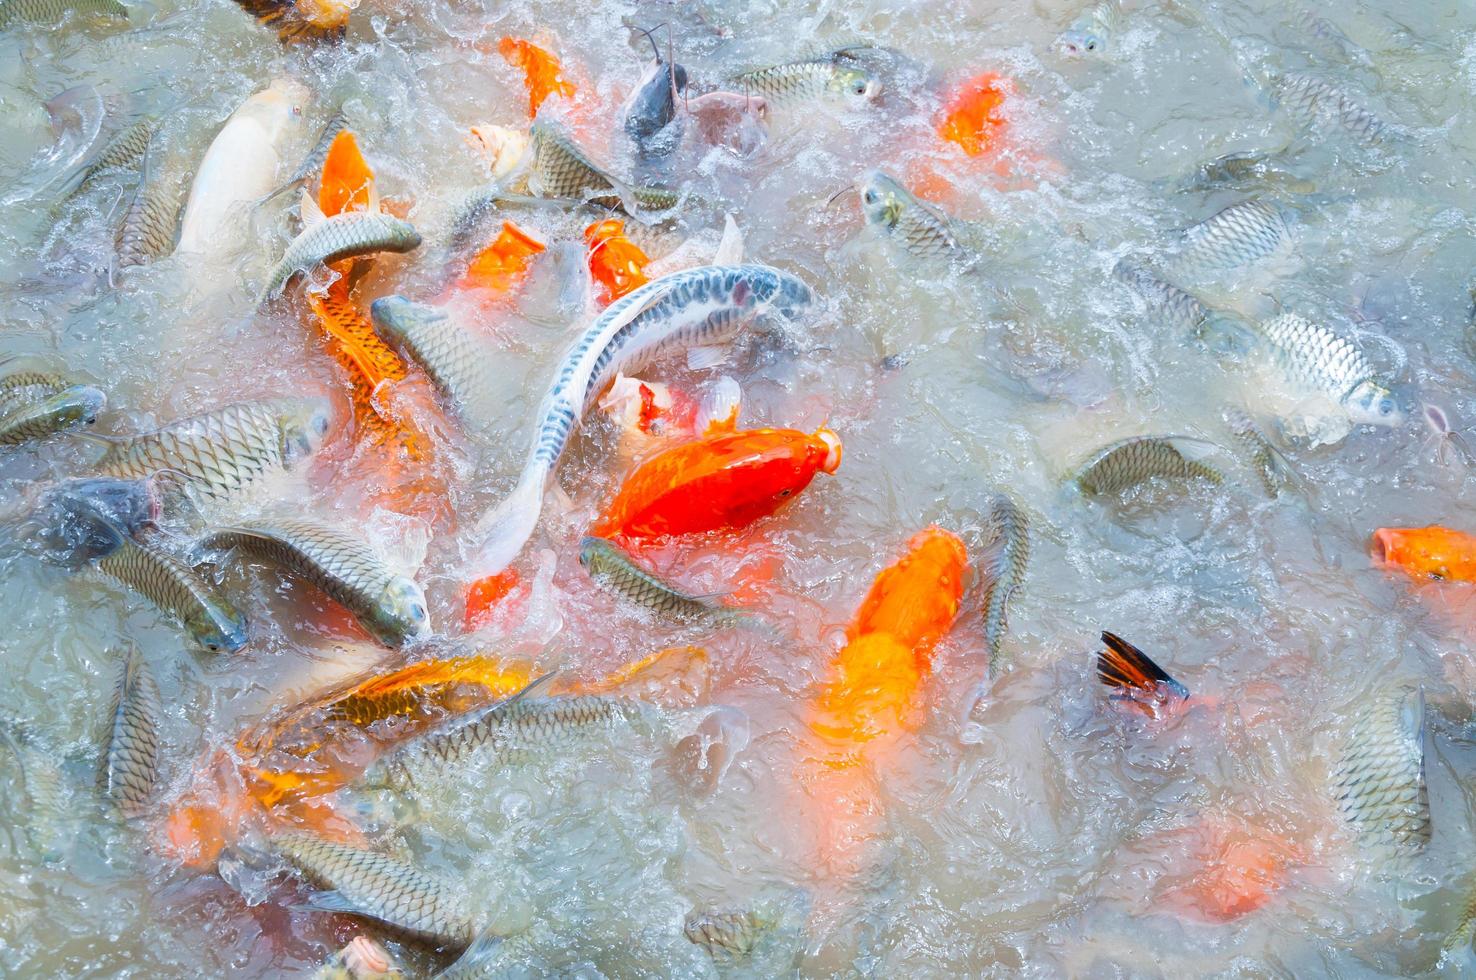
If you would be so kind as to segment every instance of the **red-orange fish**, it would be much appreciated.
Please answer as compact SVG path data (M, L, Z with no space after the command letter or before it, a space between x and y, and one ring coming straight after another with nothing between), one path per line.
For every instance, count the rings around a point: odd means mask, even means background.
M656 453L636 466L591 532L602 537L648 538L742 527L772 513L809 485L818 472L834 473L841 462L842 448L838 435L823 426L812 434L786 429L760 429L716 432Z
M650 260L642 250L624 235L624 223L616 219L608 219L588 225L584 233L588 248L588 263L592 278L602 287L599 303L606 305L647 283L648 279L643 270Z
M1387 565L1399 568L1413 577L1469 582L1476 581L1476 536L1436 525L1422 528L1379 528L1372 536L1371 548L1374 559Z
M526 278L532 258L545 250L545 245L509 221L504 221L497 237L473 258L458 284L460 288L485 290L495 293L505 293Z
M987 71L969 78L953 88L945 100L942 115L937 125L938 136L959 146L968 156L977 156L998 148L1009 125L1004 107L1012 88L1008 80L995 72Z
M374 184L374 175L362 154L353 133L345 128L336 135L325 158L318 196L319 206L325 216L331 217L347 211L368 209Z
M878 575L847 631L848 637L854 638L867 633L886 632L912 650L925 662L937 643L953 624L965 586L968 572L966 549L957 535L932 526L916 535L908 543L909 551L904 557Z
M561 64L558 58L546 50L526 40L512 37L503 37L499 43L498 51L509 64L523 70L525 74L525 83L529 97L529 119L534 118L544 101L551 95L572 98L576 90L575 85L563 77Z

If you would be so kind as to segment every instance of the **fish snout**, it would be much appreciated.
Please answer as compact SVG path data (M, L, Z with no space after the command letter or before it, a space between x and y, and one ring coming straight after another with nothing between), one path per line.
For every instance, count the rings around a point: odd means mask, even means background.
M837 433L827 427L822 427L816 431L816 438L827 447L827 453L820 467L821 471L827 474L834 474L841 464L843 453L843 448L841 440Z
M1103 40L1091 32L1073 29L1064 32L1057 38L1054 46L1059 55L1069 59L1085 58L1099 54L1105 47Z

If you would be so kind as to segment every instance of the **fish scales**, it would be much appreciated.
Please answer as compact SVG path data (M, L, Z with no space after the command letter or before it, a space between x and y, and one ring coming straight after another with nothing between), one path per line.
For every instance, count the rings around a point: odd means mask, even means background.
M1288 72L1278 78L1276 86L1277 98L1290 115L1307 125L1331 125L1366 145L1377 145L1391 138L1394 131L1383 119L1360 103L1341 88L1317 76L1302 72Z
M188 565L152 541L128 539L96 562L99 570L143 596L160 609L178 619L202 647L211 652L234 652L246 644L246 621L233 606Z
M312 224L294 239L270 275L261 295L263 300L277 294L299 272L346 259L383 252L405 253L418 247L422 238L410 223L389 214L373 211L354 211L335 215Z
M101 791L125 817L135 817L144 812L152 794L156 780L159 757L158 721L162 711L160 692L151 670L137 648L130 648L125 656L109 712L108 736L100 779Z
M1424 742L1425 705L1422 691L1408 687L1399 687L1374 693L1354 716L1332 774L1335 801L1342 815L1358 832L1360 841L1377 861L1396 862L1421 852L1431 839L1431 823L1425 773Z
M1030 555L1029 518L1008 495L998 494L991 500L986 517L986 525L992 533L994 552L987 561L983 589L984 637L992 674L1007 663L1000 655L1001 644L1008 629L1008 607L1021 586Z
M1237 409L1232 409L1224 413L1228 429L1249 455L1252 467L1270 497L1277 497L1283 489L1294 482L1296 477L1285 457L1271 442L1259 426L1245 413Z
M1181 250L1174 259L1175 267L1187 273L1209 274L1239 270L1270 257L1289 253L1292 247L1291 229L1280 208L1268 202L1253 199L1228 206L1185 232Z
M1209 310L1203 303L1191 294L1156 275L1152 271L1124 259L1114 267L1114 276L1128 286L1142 299L1151 314L1160 320L1187 333L1196 333L1209 317Z
M128 20L128 9L116 0L0 0L0 31L20 23L48 24L57 22L70 12L86 15L103 16Z
M840 56L836 55L829 58L808 60L765 67L742 73L734 77L733 81L743 92L761 97L772 105L782 108L795 108L805 104L826 101L862 100L871 97L877 91L877 81L866 71L856 66L839 64Z
M1224 478L1215 468L1186 457L1176 446L1176 442L1199 442L1183 437L1142 436L1129 438L1110 445L1097 453L1083 468L1077 482L1088 494L1101 495L1117 493L1155 477L1175 479L1203 479L1217 486Z
M159 172L154 157L154 149L151 145L147 153L140 179L115 236L115 264L119 269L142 265L166 256L173 252L184 189L181 177L173 172Z
M751 909L690 913L683 921L683 933L689 941L708 950L710 954L740 959L750 956L759 943L775 924L771 919Z
M19 405L0 415L0 445L16 445L50 435L80 423L89 424L94 421L105 405L107 399L99 389L85 385L73 385L61 389L36 401Z
M376 299L369 312L380 337L400 348L425 371L432 383L464 421L479 421L485 398L493 385L491 360L488 353L463 326L444 309L395 296Z
M1269 344L1275 361L1292 380L1340 399L1372 377L1372 368L1358 346L1322 325L1295 314L1288 313L1260 322L1258 332Z
M36 370L23 369L15 371L0 378L0 414L7 413L16 407L42 399L66 388L70 382L60 375Z
M976 257L965 240L965 230L935 206L920 200L893 178L880 171L870 171L858 183L861 207L868 223L907 254L920 259L968 261Z
M302 874L315 884L338 894L332 910L370 917L432 942L465 946L474 941L479 929L465 902L465 892L460 884L429 873L383 853L332 841L309 833L287 833L273 836L272 845Z
M646 607L667 618L690 621L707 620L719 624L737 625L745 619L745 614L739 610L725 608L703 597L681 592L636 564L629 554L612 543L600 538L588 537L581 543L580 562L595 580L636 604Z
M27 801L26 826L27 839L39 858L46 862L55 862L63 856L66 840L66 827L71 820L65 806L65 778L57 758L27 735L14 733L8 728L0 727L0 738L12 753Z

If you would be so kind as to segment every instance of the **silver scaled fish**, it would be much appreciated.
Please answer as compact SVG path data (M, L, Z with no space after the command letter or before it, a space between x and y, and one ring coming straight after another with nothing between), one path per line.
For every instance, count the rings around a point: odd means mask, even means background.
M966 266L978 260L976 236L967 227L951 218L934 205L921 201L897 181L879 170L873 170L863 175L857 184L861 208L867 223L887 241L906 254L920 259L944 261Z
M1080 469L1075 482L1087 494L1097 496L1115 494L1157 477L1182 480L1201 479L1218 486L1224 477L1217 469L1198 461L1218 448L1211 443L1186 436L1139 436L1121 440L1098 450Z
M162 709L160 693L150 668L136 647L130 647L125 656L108 715L107 736L99 782L102 794L114 804L124 817L135 817L143 813L150 800L156 781L159 756L158 724Z
M1274 91L1279 104L1291 116L1304 125L1341 132L1363 145L1378 145L1393 138L1395 131L1389 124L1342 88L1317 76L1303 72L1287 72L1274 80Z
M128 9L116 0L0 0L0 31L18 24L54 24L72 11L85 16L98 16L128 21Z
M283 398L230 405L206 414L173 422L150 434L128 438L112 445L97 464L99 474L128 479L158 477L212 500L225 499L272 472L283 472L317 451L326 436L332 416L330 404L323 398Z
M1340 404L1354 423L1396 427L1403 424L1405 416L1389 389L1374 380L1372 366L1357 346L1326 327L1294 314L1287 313L1255 324L1254 331L1263 342L1271 360L1292 383L1328 397Z
M1431 822L1425 774L1425 704L1422 690L1411 687L1380 689L1356 712L1332 773L1333 794L1340 812L1358 834L1360 844L1375 862L1397 864L1420 853L1431 840Z
M1231 205L1186 230L1179 250L1172 260L1174 271L1180 275L1200 277L1244 270L1255 264L1289 256L1294 246L1291 228L1280 206L1261 200L1253 199Z
M1160 277L1150 270L1126 258L1115 264L1113 275L1141 298L1153 317L1187 335L1197 335L1210 316L1210 310L1195 296Z
M851 107L863 106L877 100L883 86L879 78L862 66L844 49L816 58L757 68L734 76L731 83L743 94L759 96L777 109L797 109L809 105L826 103Z
M618 373L632 374L659 355L678 348L718 345L734 338L755 323L791 320L810 306L815 296L805 282L792 275L764 265L698 267L671 273L638 288L607 307L580 336L562 360L543 403L530 452L515 489L477 526L483 542L477 562L483 576L501 570L515 559L534 530L541 511L543 495L570 438L593 403Z
M1025 514L1009 496L999 493L990 502L985 518L985 529L989 539L987 556L983 570L984 641L989 658L989 668L991 676L1007 665L1007 659L1001 655L1001 646L1008 627L1008 606L1022 584L1030 553L1029 522Z
M1054 45L1056 52L1067 58L1099 58L1108 54L1113 37L1120 33L1126 19L1121 3L1116 0L1109 0L1089 8L1056 38Z
M762 623L761 619L749 612L722 606L708 597L681 592L639 566L629 554L614 543L602 538L590 536L582 539L579 557L581 564L595 581L636 604L650 609L662 618L685 622L704 622L719 626L738 626Z
M106 396L101 390L90 385L70 384L58 377L32 372L23 372L0 381L0 446L11 446L33 441L80 424L91 424L106 406Z
M492 407L488 398L498 389L493 377L492 355L465 327L443 308L393 295L376 299L370 306L370 316L377 333L387 342L401 350L423 370L451 409L464 423L475 425L486 422L491 416Z
M713 909L694 911L683 919L683 933L690 942L705 949L720 968L744 967L749 970L774 972L757 972L753 975L790 975L794 968L793 958L802 943L801 930L809 903L802 893L796 892L787 896L761 900L743 908Z
M426 600L422 588L412 580L397 574L364 542L340 530L310 521L290 518L249 522L211 530L195 544L196 552L230 551L247 558L269 562L309 581L353 614L357 622L380 643L397 648L429 631Z
M1283 490L1300 484L1300 478L1292 468L1288 460L1250 416L1238 409L1231 408L1222 413L1229 431L1244 449L1257 476L1270 497L1278 497Z
M180 621L199 646L212 653L236 651L244 647L248 639L244 617L211 585L198 575L191 567L157 544L157 532L143 539L126 539L114 550L96 561L96 568L146 598L155 606Z
M344 913L374 919L429 942L463 948L471 944L479 934L476 922L468 907L465 890L461 885L414 867L390 855L303 832L275 834L270 843L305 878L326 891L313 895L306 909Z
M411 251L421 245L421 236L409 222L379 210L377 200L371 191L370 208L362 211L348 211L329 217L323 214L309 192L304 189L302 200L303 231L290 243L282 258L273 269L258 299L258 306L275 296L298 274L336 261L384 252L403 253Z
M66 849L71 819L66 809L64 777L56 756L38 743L29 733L11 731L9 726L0 726L0 737L13 756L27 800L26 835L31 848L42 861L50 863L61 859Z
M145 151L139 181L115 235L115 268L122 269L147 264L172 253L175 247L179 216L185 191L183 173L173 166L171 161L159 159L163 152L154 140Z

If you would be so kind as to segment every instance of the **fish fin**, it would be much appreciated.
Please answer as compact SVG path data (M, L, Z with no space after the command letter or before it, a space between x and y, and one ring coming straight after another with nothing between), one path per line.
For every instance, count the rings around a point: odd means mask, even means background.
M1218 445L1208 440L1185 436L1170 436L1163 440L1188 461L1198 462L1222 451Z
M434 975L432 979L441 978L473 976L480 975L482 967L489 964L492 958L499 953L503 940L502 936L490 927L481 931L459 957L444 970Z
M711 264L717 266L736 266L743 263L744 253L744 237L732 214L728 212L725 216L724 230Z
M352 131L346 128L336 134L324 159L317 197L317 201L324 214L335 214L354 209L354 205L367 203L371 212L378 209L374 175L363 156Z
M311 192L307 187L302 187L300 195L300 217L302 225L305 230L313 227L327 220L327 216L314 198Z
M1108 649L1099 651L1097 659L1098 679L1105 685L1125 697L1136 691L1155 696L1164 685L1181 698L1189 697L1188 689L1166 672L1140 650L1109 631L1102 631L1101 638Z
M694 422L694 429L700 435L735 431L742 405L742 389L738 382L725 374L703 394Z
M476 563L478 573L473 577L480 578L502 571L516 558L536 527L541 513L546 480L546 468L536 466L527 470L511 493L478 523L477 532L482 538Z
M687 348L687 365L689 369L694 371L712 369L723 363L728 355L728 348L716 345L707 345Z
M353 902L337 890L313 892L305 902L289 906L294 911L342 913L365 916L369 915L361 904Z

